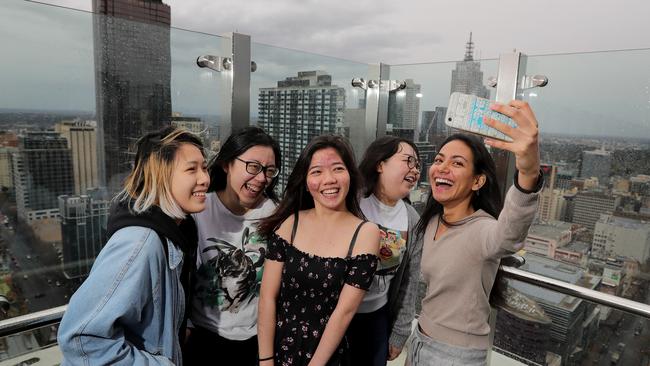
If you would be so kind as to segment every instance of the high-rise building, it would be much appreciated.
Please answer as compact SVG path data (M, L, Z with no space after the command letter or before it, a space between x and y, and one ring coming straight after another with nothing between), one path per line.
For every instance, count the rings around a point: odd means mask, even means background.
M421 85L417 84L411 79L405 79L406 88L404 89L389 93L388 109L387 134L395 136L399 136L407 139L413 141L418 134L418 125L420 102L420 93Z
M550 164L541 164L540 167L544 176L544 187L546 188L550 188L551 190L555 188L555 184L558 167L556 165Z
M188 117L182 116L175 112L171 118L171 124L176 127L185 129L197 135L206 134L206 126L204 122L200 118L194 117Z
M284 80L278 81L276 88L260 88L259 97L259 126L277 140L281 147L283 164L278 180L278 189L283 189L286 185L289 176L302 150L312 138L324 134L340 134L344 131L343 120L345 108L345 89L331 84L331 76L322 71L301 71L294 77L288 77Z
M552 319L549 348L546 350L561 356L563 360L562 364L566 364L572 354L580 348L584 347L585 339L593 339L598 320L598 309L595 305L574 297L526 283L511 280L510 285L515 289L535 301L542 307L546 315ZM590 289L595 289L601 281L601 277L590 275L586 270L573 265L533 254L527 254L525 264L520 268L526 271L555 279Z
M96 122L92 121L66 121L55 124L55 131L61 134L66 139L71 152L73 166L75 190L75 195L85 194L88 189L92 188L96 188L100 185L98 173L97 142L97 131Z
M19 144L17 152L12 155L12 173L16 195L17 211L19 216L29 221L40 219L58 217L58 204L57 197L61 195L68 195L74 193L74 178L71 152L67 144L67 140L54 131L27 132L19 138Z
M544 222L556 220L560 220L564 217L565 207L564 191L559 189L543 188L539 195L538 202L538 209L537 216L538 220Z
M565 246L571 241L572 235L572 224L559 221L555 221L550 223L536 224L531 225L527 236L525 240L525 251L544 256L550 258L554 258L556 249Z
M630 184L630 191L631 193L643 196L650 196L650 175L639 175L631 177L629 180Z
M613 215L609 214L602 214L595 225L592 247L592 256L603 259L620 256L633 258L643 264L650 256L650 225L645 221L636 215L628 215L628 217L623 217L617 213Z
M106 242L107 224L110 203L105 196L105 192L90 189L87 195L76 195L72 196L64 195L58 197L61 222L62 239L63 269L66 278L77 278L87 276L97 255Z
M433 119L427 134L428 141L433 144L437 147L441 146L445 139L452 133L452 129L447 126L444 119L447 111L447 107L435 107Z
M420 130L419 136L418 137L418 141L429 141L429 134L435 131L435 126L433 125L435 116L435 111L422 111Z
M420 164L421 164L420 175L419 183L427 182L428 178L428 174L427 173L432 164L435 157L437 153L437 147L429 143L419 141L421 142L415 142L415 145L418 147Z
M549 348L552 319L545 314L542 307L534 301L506 284L502 284L500 296L495 296L493 300L498 310L495 328L494 345L495 351L503 353L510 353L510 357L530 365L546 365L547 352Z
M13 187L13 180L11 172L11 155L16 152L16 147L0 147L0 190L11 190Z
M583 226L593 232L596 223L599 219L601 214L614 212L620 201L620 197L610 195L600 191L585 191L583 192L578 192L573 200L573 211L572 222Z
M93 0L93 21L96 95L96 111L98 122L98 153L100 184L107 186L110 194L119 190L123 180L130 170L133 157L133 143L144 133L158 129L170 123L171 105L170 7L159 0Z
M456 63L456 68L452 71L451 88L450 94L456 92L475 95L484 98L489 98L489 92L483 83L483 73L480 69L480 62L474 60L473 51L474 53L474 44L472 40L472 33L470 33L470 37L466 46L466 50L464 60Z
M611 152L603 150L595 150L591 151L584 151L582 154L582 163L580 177L583 178L589 178L594 177L598 178L599 185L606 186L609 181L609 177L611 172L611 167L612 159Z

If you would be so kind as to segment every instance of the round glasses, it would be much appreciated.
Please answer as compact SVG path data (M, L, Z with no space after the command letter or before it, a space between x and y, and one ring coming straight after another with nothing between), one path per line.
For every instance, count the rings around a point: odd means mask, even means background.
M409 169L413 169L414 168L418 170L421 170L421 164L419 160L414 156L407 156L409 157L405 160L404 161L406 162Z
M264 166L258 162L254 161L247 161L240 159L238 156L236 159L244 163L245 163L245 168L247 172L252 175L256 175L263 171L265 177L269 178L273 178L277 177L279 173L279 169L273 166Z

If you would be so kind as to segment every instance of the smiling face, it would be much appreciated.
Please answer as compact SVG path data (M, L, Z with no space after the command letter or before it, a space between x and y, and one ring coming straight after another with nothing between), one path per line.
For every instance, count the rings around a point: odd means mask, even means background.
M429 170L428 175L431 186L433 198L445 207L454 207L461 203L469 208L472 196L485 182L485 175L481 174L477 176L474 172L473 155L471 150L462 140L452 140L443 146L438 154L434 159L433 164Z
M250 162L255 162L265 167L275 167L275 155L272 148L268 146L257 145L250 148L226 165L224 169L227 175L227 183L225 189L220 193L220 197L225 205L233 212L239 213L255 207L261 202L264 197L264 189L271 183L272 179L265 176L264 172L260 172L255 175L247 172L245 161Z
M384 197L390 201L397 201L406 197L416 184L420 176L420 171L415 167L409 168L408 163L408 159L414 159L419 163L418 157L413 148L408 143L400 142L398 151L391 157L379 163L377 170L379 174L379 180L374 192L380 199Z
M200 150L195 146L186 142L180 146L175 155L174 167L172 172L171 183L171 194L173 199L186 214L201 212L205 209L206 193L210 182L210 178L207 169L207 164Z
M315 207L321 207L333 210L346 210L346 198L349 191L350 183L350 176L348 170L341 157L334 148L329 147L316 151L313 155L307 173L307 188L314 200Z

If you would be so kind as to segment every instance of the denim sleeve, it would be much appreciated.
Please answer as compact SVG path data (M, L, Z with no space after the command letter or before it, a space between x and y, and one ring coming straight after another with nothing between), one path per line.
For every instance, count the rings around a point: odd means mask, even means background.
M131 329L139 323L142 313L150 310L156 293L160 291L160 274L165 264L164 253L155 233L149 229L130 232L126 235L118 231L102 250L95 262L88 278L72 297L59 327L58 342L64 358L63 365L173 365L167 357L150 353L136 347L125 338L125 329Z

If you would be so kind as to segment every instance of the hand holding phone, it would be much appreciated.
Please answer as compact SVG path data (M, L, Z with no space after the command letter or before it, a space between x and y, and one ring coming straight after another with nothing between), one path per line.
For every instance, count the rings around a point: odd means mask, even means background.
M486 125L484 122L484 116L491 118L515 128L518 126L511 118L490 109L491 102L487 99L482 98L472 95L454 92L451 96L445 119L445 123L449 126L457 129L508 142L513 142L512 138L504 133Z

